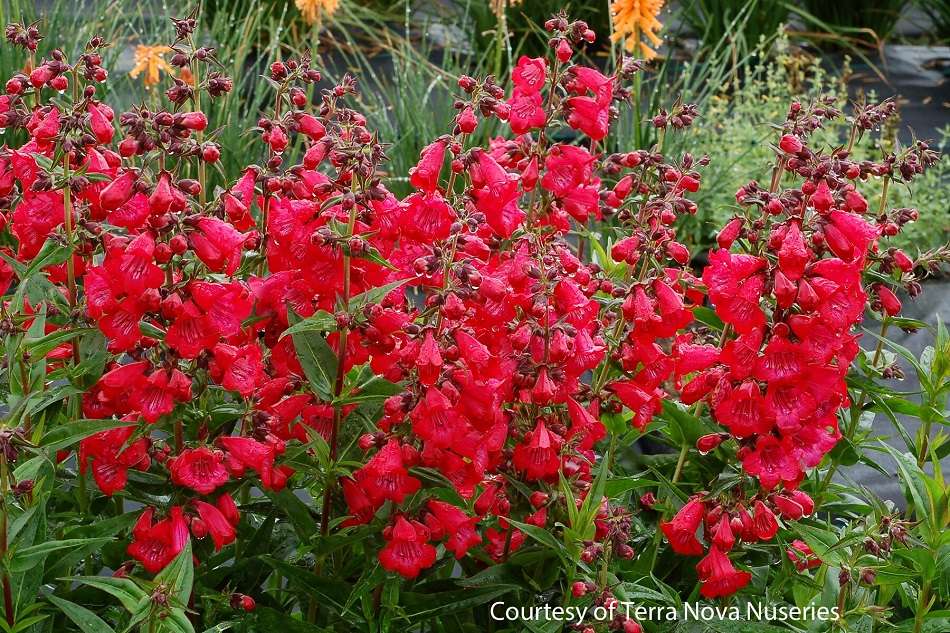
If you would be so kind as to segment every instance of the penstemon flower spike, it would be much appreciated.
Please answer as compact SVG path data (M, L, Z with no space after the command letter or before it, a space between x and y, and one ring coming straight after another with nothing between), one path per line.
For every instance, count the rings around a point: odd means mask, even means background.
M721 230L702 272L675 232L679 219L694 214L708 156L663 154L669 138L698 120L696 105L678 103L650 119L659 139L653 147L605 151L621 107L639 96L625 86L641 65L625 58L612 74L580 63L577 52L596 37L586 23L557 16L548 21L550 55L516 60L509 91L493 78L460 77L456 115L407 175L413 191L401 200L386 188L386 147L353 105L357 80L347 75L311 103L310 89L323 81L308 54L271 64L267 79L275 90L274 107L258 120L260 165L248 165L227 188L209 192L206 168L223 153L203 106L230 93L234 83L217 69L214 50L197 46L195 14L177 21L170 66L190 69L193 85L176 77L161 108L134 107L117 115L95 95L106 78L97 37L71 65L61 51L8 81L0 103L0 126L29 140L0 152L1 230L16 242L3 254L44 271L54 294L16 293L3 328L26 331L41 313L46 331L76 332L45 355L51 368L89 366L85 354L96 344L105 364L75 401L74 416L115 423L78 443L78 470L106 497L123 494L139 471L166 478L166 495L150 499L130 532L129 563L118 572L161 572L194 538L198 561L235 542L253 490L307 489L316 494L321 537L370 524L380 567L411 580L448 559L508 562L541 530L561 531L573 556L563 595L616 603L608 564L641 556L644 515L659 519L653 545L695 558L701 596L732 596L752 579L736 560L752 545L775 542L779 528L816 512L816 500L798 488L844 434L838 420L851 404L844 378L859 351L856 330L868 308L887 322L902 310L896 289L920 292L914 267L939 262L945 253L915 260L885 243L917 214L887 206L888 183L911 181L938 158L923 141L874 162L851 160L849 150L861 135L895 113L891 102L856 109L849 146L828 153L812 146L811 132L840 113L832 102L792 105L775 144L775 165L770 183L749 182L736 193L737 213ZM656 430L671 408L696 420L703 432L683 439L671 483L705 460L724 462L728 478L689 481L686 504L648 490L633 508L603 496L603 482L624 444ZM35 26L11 25L6 38L32 52L41 37ZM793 542L786 556L800 571L821 563L805 543ZM251 612L255 598L228 590L228 604ZM478 143L486 126L498 124L512 135ZM1 263L0 289L15 287L13 268ZM880 200L866 197L864 181L881 181ZM621 617L613 628L638 632L639 623ZM66 244L58 259L48 249Z

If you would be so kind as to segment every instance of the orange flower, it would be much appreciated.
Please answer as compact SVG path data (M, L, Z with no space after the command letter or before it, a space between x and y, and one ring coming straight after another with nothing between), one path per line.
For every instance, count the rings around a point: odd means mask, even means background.
M194 76L192 72L189 67L185 66L180 71L178 76L182 81L191 86L194 87Z
M612 36L613 41L623 40L628 51L635 52L638 46L646 59L653 59L657 53L643 39L648 40L654 46L658 46L662 41L656 33L662 26L657 17L664 4L664 0L614 0L611 4L611 13L613 18L614 32Z
M321 10L328 17L332 16L339 6L339 0L295 0L295 5L301 13L305 21L309 24L313 24L319 20Z
M164 55L172 50L166 46L152 46L138 45L135 50L134 66L129 73L130 77L135 78L139 76L142 72L145 72L144 84L149 87L159 84L161 72L165 72L173 75L175 71L165 60Z

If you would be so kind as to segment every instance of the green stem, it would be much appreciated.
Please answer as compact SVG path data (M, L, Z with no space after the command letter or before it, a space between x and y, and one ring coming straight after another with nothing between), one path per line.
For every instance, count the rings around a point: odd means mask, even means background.
M70 251L66 262L67 274L67 281L69 296L69 303L72 317L77 304L77 290L73 258L75 247L73 237L73 225L70 180L69 152L64 152L63 166L64 170L65 187L63 191L64 213L64 225L68 246ZM74 340L72 344L73 363L77 366L80 362L80 352L78 340Z
M686 458L689 448L689 444L684 443L681 448L676 465L671 481L673 483L677 483L682 473L683 468L685 464Z
M6 558L8 547L8 510L7 497L9 490L9 475L5 449L0 446L0 504L3 504L0 508L0 558ZM2 579L5 615L7 623L12 631L16 622L14 606L10 579L8 571L4 569Z
M930 607L930 581L925 581L922 586L919 593L917 606L915 613L913 633L920 633L923 625L924 619Z
M334 399L338 399L342 393L344 385L346 355L349 326L347 325L340 329L339 336L337 358L337 372L334 388ZM334 408L333 424L329 444L329 459L332 464L337 459L339 430L343 420L343 410L341 405L335 403ZM328 536L330 523L331 498L335 482L335 478L331 476L325 484L321 520L321 535ZM351 257L347 249L343 252L343 280L342 303L344 312L349 313L351 286ZM355 229L357 214L357 204L353 204L349 211L347 230L347 239L351 238Z

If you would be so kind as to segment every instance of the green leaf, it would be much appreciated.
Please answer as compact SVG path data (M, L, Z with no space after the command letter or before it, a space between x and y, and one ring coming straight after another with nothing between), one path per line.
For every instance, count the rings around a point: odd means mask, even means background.
M306 331L292 334L294 345L301 365L314 392L324 400L332 400L337 373L338 359L322 335L316 332ZM293 326L300 321L300 317L288 308L288 318Z
M410 280L407 278L376 287L372 288L351 298L349 304L349 313L354 314L359 313L366 306L378 303L384 298L393 290L403 285Z
M16 550L10 563L10 570L14 572L24 572L42 563L46 556L55 551L97 544L104 544L114 540L110 537L102 537L100 538L89 538L71 539L48 541L35 545Z
M20 280L25 280L30 278L44 268L64 262L68 257L70 253L70 249L53 238L48 238L40 250L23 272Z
M66 448L83 439L96 433L116 428L125 427L131 424L128 420L107 419L103 420L93 419L83 419L58 426L49 431L42 439L40 443L41 447L51 452Z
M687 445L694 446L699 437L717 431L702 419L694 415L675 402L668 400L663 400L663 412L660 417L667 422L671 437L678 446Z
M838 536L833 532L825 528L809 525L805 523L796 523L794 529L802 538L823 563L831 565L840 565L843 561L843 557L838 551L840 543Z
M352 404L370 404L376 402L381 402L387 398L402 391L402 387L396 384L374 375L370 380L354 388L350 393L335 400L333 404L342 406Z
M381 254L375 247L367 245L366 249L359 255L357 257L368 260L391 270L398 270L398 268L384 258Z
M24 342L23 348L35 357L45 357L47 354L58 346L76 337L89 332L94 331L93 328L75 328L73 329L62 329L54 331L38 339L29 339Z
M89 576L77 576L63 579L81 583L101 590L112 595L120 600L125 609L131 613L135 613L141 601L147 599L147 594L129 578L124 578Z
M458 613L489 602L513 590L505 587L486 587L478 589L466 589L432 593L428 594L409 592L403 592L401 602L410 620L414 622L421 622L426 620L442 618L453 613Z
M42 154L36 152L32 152L31 156L39 169L45 172L49 172L53 168L54 164L52 160L48 157Z
M529 587L523 580L520 567L510 563L503 563L489 567L470 576L460 578L455 582L459 586L471 588L490 587L505 587L523 589Z
M552 533L545 529L533 525L522 523L508 518L508 522L531 538L554 552L564 560L566 554L564 545L556 539Z
M612 499L618 497L628 491L646 488L658 487L661 483L655 480L647 479L636 476L612 479L607 481L605 487L605 494Z
M301 541L308 543L317 534L317 522L310 513L309 507L300 500L292 491L285 488L279 492L267 491L268 498L287 515L290 522Z
M928 480L932 481L920 468L913 457L908 453L901 453L883 441L881 443L885 450L890 454L897 464L901 480L914 506L914 511L918 517L924 520L934 533L938 532L943 512L938 512L938 500L932 495Z
M287 581L307 594L319 599L321 604L336 613L339 617L347 622L360 628L365 624L365 620L356 612L345 610L344 605L351 589L346 582L317 575L310 571L269 556L262 556L261 560L285 577Z
M605 485L608 475L608 465L611 459L611 452L609 449L601 459L595 479L592 486L578 511L578 518L577 525L570 526L575 529L584 541L594 537L594 522L604 496Z
M49 595L48 600L60 608L61 611L84 633L114 633L114 629L94 613L84 607L69 601L59 598L54 595Z
M153 338L161 341L165 341L166 332L153 324L146 321L139 321L139 331L145 336Z
M707 307L700 306L693 308L693 314L696 320L713 329L719 331L723 330L724 324L720 318L715 314L714 310Z
M233 620L235 621L224 622L217 624L201 633L222 633L235 627L240 624L241 624L241 620Z
M254 613L254 627L247 629L250 631L292 633L330 633L329 630L303 621L288 613L267 607L259 606Z
M317 331L317 332L332 331L336 330L337 325L335 316L324 310L318 310L316 313L308 317L304 318L281 333L280 338L300 332Z
M788 629L768 624L758 622L731 620L704 620L700 628L690 630L717 633L788 633Z
M169 587L180 605L188 605L191 595L194 578L194 565L190 540L188 540L179 555L155 577L155 581Z

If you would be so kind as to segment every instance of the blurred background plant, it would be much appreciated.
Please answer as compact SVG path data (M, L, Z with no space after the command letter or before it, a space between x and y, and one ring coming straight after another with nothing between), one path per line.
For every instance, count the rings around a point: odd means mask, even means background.
M919 5L931 23L932 27L932 33L936 41L945 44L950 40L950 0L918 0Z
M713 159L704 172L703 185L695 197L699 210L696 215L688 219L684 231L691 244L706 246L713 244L712 224L728 219L736 209L735 191L766 164L772 152L765 140L775 133L768 124L782 118L789 102L796 99L806 102L824 95L832 96L840 102L847 101L851 67L847 57L840 71L832 72L824 67L820 58L809 55L793 46L786 35L781 35L767 54L753 51L756 61L751 64L741 90L714 95L707 100L703 113L706 124L691 127L688 134L681 136L684 147L702 147ZM945 200L947 187L950 183L950 159L945 154L926 176L914 182L914 188L899 187L892 192L894 204L899 207L914 207L933 220L932 224L912 224L895 240L895 244L911 253L944 244L950 239L950 210ZM878 158L883 148L894 145L901 129L885 128L865 137L855 144L854 155L860 160ZM827 123L813 137L816 143L832 147L842 145L846 140L847 121L844 116ZM942 151L950 150L950 125L933 144ZM757 173L760 182L768 179L768 172ZM876 95L868 93L867 101L874 101Z
M813 26L818 26L831 33L865 39L872 43L885 41L891 36L904 9L912 3L905 0L801 0L802 10L797 13Z
M700 46L713 44L724 37L730 38L734 41L754 44L763 39L771 39L787 21L789 12L788 6L785 0L687 0L682 7L681 14L684 21L700 40Z

